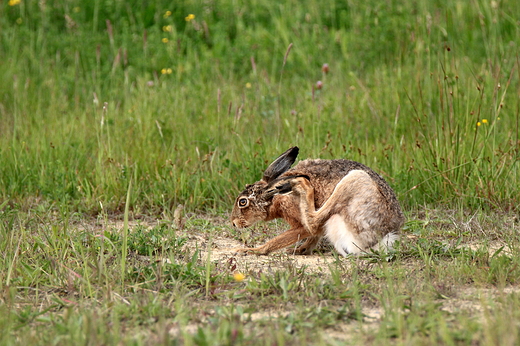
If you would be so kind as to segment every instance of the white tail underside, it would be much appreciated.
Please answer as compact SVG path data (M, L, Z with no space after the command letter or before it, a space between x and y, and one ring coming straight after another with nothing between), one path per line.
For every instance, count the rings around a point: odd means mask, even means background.
M341 215L335 214L329 218L325 225L325 236L342 256L346 256L349 254L359 254L365 252L364 245L357 235L357 234L352 231ZM375 250L391 250L394 243L400 237L394 233L388 233L383 237L379 243L371 248Z

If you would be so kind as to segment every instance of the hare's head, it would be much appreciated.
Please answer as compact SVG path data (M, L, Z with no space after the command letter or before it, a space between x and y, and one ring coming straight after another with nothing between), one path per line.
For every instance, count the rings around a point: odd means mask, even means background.
M240 228L248 227L258 221L268 219L269 215L269 208L275 195L287 193L291 192L291 186L289 182L293 177L286 177L280 178L280 175L287 171L295 161L299 150L297 146L289 149L281 155L273 162L269 166L265 171L261 180L253 184L246 186L245 190L240 193L236 200L231 216L231 220L234 226Z

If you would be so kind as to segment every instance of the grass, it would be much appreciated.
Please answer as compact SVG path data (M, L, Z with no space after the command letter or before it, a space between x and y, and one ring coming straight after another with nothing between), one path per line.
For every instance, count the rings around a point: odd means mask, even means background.
M0 251L0 344L305 344L518 344L518 244L520 116L519 23L520 5L515 1L381 1L232 1L39 1L10 1L0 4ZM256 245L284 228L282 224L261 225L246 233L233 230L208 215L226 215L242 186L258 179L268 162L293 144L301 147L301 157L347 158L363 162L382 174L394 188L408 216L400 251L389 256L375 254L363 259L336 259L318 271L276 256L266 258L275 270L248 269L249 259L214 260L215 242L222 237ZM189 219L184 230L174 225L174 210L183 203ZM232 278L236 269L245 272L246 280L238 282ZM366 314L372 310L381 314L373 320Z
M506 334L511 345L519 342L516 330L520 268L518 261L518 221L506 216L489 217L432 211L436 216L408 223L400 250L388 257L376 254L357 259L334 258L334 254L325 250L323 256L332 260L321 263L321 267L300 265L283 256L263 257L261 266L255 266L256 257L248 258L231 256L208 260L206 255L212 246L211 238L226 237L227 225L194 216L188 218L185 230L177 230L169 223L143 220L131 223L128 235L128 257L121 257L124 246L122 230L113 221L87 220L78 214L67 221L58 221L54 215L38 215L38 222L24 225L17 221L29 219L19 213L3 214L3 220L15 224L11 231L2 223L2 235L17 234L18 238L2 236L2 267L10 270L1 272L2 298L2 343L67 344L78 342L93 344L215 344L292 344L301 343L326 344L344 343L357 344L503 344ZM244 281L237 281L232 274L239 269L245 276ZM480 229L490 230L485 241ZM199 236L198 245L188 239Z
M431 1L414 4L312 2L305 6L278 5L267 1L239 4L186 2L181 6L163 2L132 6L109 0L105 5L49 2L39 4L34 2L2 6L2 52L7 58L1 64L2 91L2 178L0 192L4 199L22 202L32 195L71 206L72 210L96 214L103 209L123 211L127 187L131 179L135 189L130 202L130 210L160 212L181 203L191 210L228 208L242 185L256 180L267 162L294 143L302 147L302 158L320 156L326 158L348 157L371 165L393 183L404 206L453 202L453 195L462 207L511 209L518 205L518 154L519 126L517 37L519 29L512 14L520 12L513 0L494 3L475 1L442 5ZM324 62L330 65L330 73L320 71ZM194 20L185 21L188 13L196 13ZM323 89L315 87L318 80L322 81Z

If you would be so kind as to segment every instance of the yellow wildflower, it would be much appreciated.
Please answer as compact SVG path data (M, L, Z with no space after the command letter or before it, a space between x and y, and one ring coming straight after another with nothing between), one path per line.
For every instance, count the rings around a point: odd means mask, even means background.
M169 39L165 37L166 38L162 38L162 42L164 43L168 43L169 41Z
M245 279L245 275L239 272L237 272L233 274L233 276L235 280L235 281L240 282L241 282Z
M164 32L171 32L172 30L172 26L170 25L166 25L168 26L163 26L163 28L162 28Z
M482 123L485 124L489 123L488 122L488 120L486 119L482 119Z
M247 82L249 83L246 83L245 87L246 85L246 88L250 89L248 88L251 88L251 83Z
M167 17L171 16L172 12L170 11L166 11L164 15L162 16L165 18L169 18Z
M477 122L477 126L481 126L481 122Z
M189 14L186 18L185 16L185 20L189 22L190 21L194 19L195 17L195 15L191 14Z
M9 6L13 6L17 5L21 3L21 0L9 0L9 3L8 1Z
M172 69L170 68L164 68L161 70L161 74L170 74L172 73Z

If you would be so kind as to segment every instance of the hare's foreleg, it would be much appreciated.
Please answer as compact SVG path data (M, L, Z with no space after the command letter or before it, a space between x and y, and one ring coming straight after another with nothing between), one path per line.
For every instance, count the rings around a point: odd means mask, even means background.
M291 245L310 236L309 232L303 227L296 227L290 229L283 233L270 240L263 245L256 248L240 248L232 249L232 251L245 254L250 253L260 255L266 255L272 252L282 249Z

